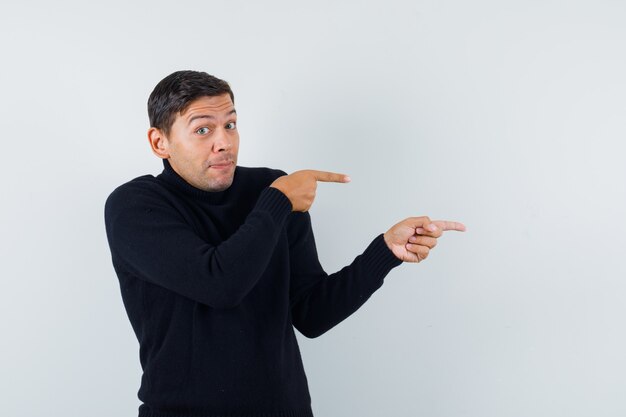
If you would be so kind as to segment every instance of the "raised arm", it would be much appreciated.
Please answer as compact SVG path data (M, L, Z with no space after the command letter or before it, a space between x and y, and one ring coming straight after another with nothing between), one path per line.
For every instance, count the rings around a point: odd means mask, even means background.
M198 236L194 229L175 208L156 193L142 187L128 187L123 189L117 188L108 198L105 205L105 221L107 236L114 264L139 278L160 286L213 308L225 309L237 306L259 280L270 259L285 221L292 209L291 201L277 188L267 187L261 192L255 206L239 229L226 240L215 247Z

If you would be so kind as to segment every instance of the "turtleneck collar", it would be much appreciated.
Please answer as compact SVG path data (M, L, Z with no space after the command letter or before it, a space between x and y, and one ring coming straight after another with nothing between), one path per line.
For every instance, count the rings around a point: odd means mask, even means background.
M217 191L211 192L200 189L190 184L173 169L168 159L162 159L164 168L165 169L156 177L166 182L178 190L193 198L210 202L217 203L223 202L227 199L234 184L237 179L238 166L235 166L233 184L223 191Z

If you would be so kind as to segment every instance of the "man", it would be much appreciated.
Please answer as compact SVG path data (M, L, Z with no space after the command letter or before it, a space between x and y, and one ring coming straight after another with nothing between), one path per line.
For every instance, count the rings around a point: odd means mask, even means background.
M317 181L346 183L350 179L343 174L305 169L289 174L279 169L237 166L239 139L233 93L228 83L203 72L177 71L160 81L148 99L149 128L148 139L153 153L163 160L164 169L158 176L144 175L120 185L106 198L105 221L108 242L127 314L140 345L140 360L143 371L139 392L139 417L202 416L312 416L308 385L293 327L309 339L320 336L356 311L382 284L389 271L403 262L419 262L427 257L444 230L465 230L461 223L430 220L427 216L407 218L375 237L363 253L338 272L328 275L320 265L308 210L314 201Z

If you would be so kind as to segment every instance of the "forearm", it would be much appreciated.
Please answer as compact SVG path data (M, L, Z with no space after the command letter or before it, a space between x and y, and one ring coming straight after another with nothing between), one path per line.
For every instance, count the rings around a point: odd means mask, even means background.
M292 318L294 326L306 337L313 338L321 335L348 317L364 304L370 297L384 283L384 278L392 268L403 263L390 250L384 241L383 234L379 234L370 244L363 253L357 256L351 264L332 274L328 275L321 270L316 280L311 280L311 284L298 295L294 297L292 308Z
M170 206L164 203L161 198L143 190L126 190L120 195L112 195L107 202L105 213L107 232L114 262L139 278L160 286L214 308L232 308L238 304L259 280L271 257L280 233L291 210L291 204L286 196L276 188L268 187L261 192L255 206L238 230L218 245L212 245L199 237L191 226Z
M205 285L206 303L212 305L226 307L238 305L241 301L257 283L265 270L273 253L285 220L291 209L285 202L286 196L276 198L280 192L271 187L270 190L261 194L257 204L237 231L227 239L217 246L209 248L202 256L204 260L197 264L200 268L197 272ZM270 198L270 193L275 198Z

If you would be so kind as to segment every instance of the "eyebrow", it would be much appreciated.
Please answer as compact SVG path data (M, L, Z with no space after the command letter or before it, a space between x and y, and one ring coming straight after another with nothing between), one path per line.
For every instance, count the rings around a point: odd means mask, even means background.
M188 125L192 123L191 122L197 119L204 118L212 119L216 118L212 115L206 115L198 114L200 115L195 115L190 118L188 122ZM233 109L225 115L227 115L236 114L236 111L237 110Z

